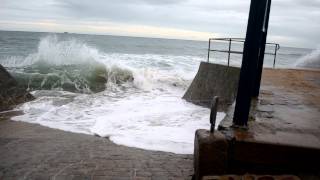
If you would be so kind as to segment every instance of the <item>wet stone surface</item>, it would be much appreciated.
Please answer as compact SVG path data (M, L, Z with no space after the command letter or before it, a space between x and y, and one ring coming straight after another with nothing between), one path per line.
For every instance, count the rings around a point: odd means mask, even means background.
M37 125L7 120L0 120L0 179L53 179L57 180L74 179L142 179L190 179L193 174L193 155L179 155L171 153L149 151L117 145L105 138L97 137L88 135L71 133L44 127Z

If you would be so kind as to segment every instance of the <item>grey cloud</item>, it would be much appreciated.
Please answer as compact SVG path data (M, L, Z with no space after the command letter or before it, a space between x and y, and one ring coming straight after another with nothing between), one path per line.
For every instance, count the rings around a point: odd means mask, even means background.
M95 4L86 1L70 0L61 0L59 4L63 8L68 12L68 15L76 18L80 18L88 20L102 20L115 21L127 23L143 24L157 26L162 26L176 28L186 28L191 30L204 31L211 31L219 28L218 26L223 25L223 23L227 22L231 25L245 24L248 10L247 8L249 4L248 2L244 3L229 3L227 4L220 0L213 3L207 0L197 1L196 0L190 1L162 1L132 0L123 2L103 1L96 1Z
M96 22L111 22L138 25L146 25L160 27L165 27L216 33L227 36L231 36L244 37L249 9L250 0L149 0L97 0L93 1L83 0L32 0L28 1L22 0L0 0L0 20L12 21L41 20L52 20L64 22L83 21L95 23ZM280 36L291 37L291 39L304 39L312 46L320 42L320 36L317 35L320 28L320 0L273 0L272 5L270 21L269 36Z

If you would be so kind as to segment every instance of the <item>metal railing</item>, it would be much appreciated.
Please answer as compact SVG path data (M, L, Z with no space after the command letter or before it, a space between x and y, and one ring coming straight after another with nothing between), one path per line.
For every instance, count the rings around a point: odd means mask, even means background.
M210 52L217 52L224 53L228 53L228 57L227 61L229 67L230 65L230 58L231 54L243 54L243 51L233 51L232 48L232 42L244 43L245 41L245 39L243 38L210 38L209 41L208 45L208 49L207 62L209 62L210 58ZM212 49L212 45L211 44L212 41L224 41L228 42L228 49L226 50ZM273 55L274 57L273 64L273 68L275 68L277 52L280 49L280 45L276 43L266 43L266 45L271 45L275 46L274 49L274 53L264 53L268 55Z

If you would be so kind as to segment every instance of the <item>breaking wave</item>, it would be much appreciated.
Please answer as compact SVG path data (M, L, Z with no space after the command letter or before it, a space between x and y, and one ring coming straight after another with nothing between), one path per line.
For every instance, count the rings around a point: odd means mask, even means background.
M13 117L12 120L34 123L62 130L106 137L118 144L151 150L157 150L183 154L189 154L193 152L194 133L196 129L204 129L210 127L209 118L209 109L189 103L181 98L196 72L199 63L202 58L193 56L162 54L146 54L106 53L107 46L96 46L102 49L95 48L75 39L56 36L48 36L40 40L36 52L24 58L12 57L5 60L4 64L21 84L29 88L36 99L19 106L15 109L23 111L23 115ZM218 113L217 124L223 119L225 113Z
M97 49L88 46L74 39L63 40L59 40L57 36L47 36L40 41L37 52L29 55L26 58L22 59L18 57L11 57L4 61L4 66L8 67L19 83L21 85L26 87L30 90L63 90L82 93L99 92L105 90L107 83L112 84L121 84L127 82L132 82L134 78L132 72L128 69L124 69L112 64L107 66L99 60L102 56Z
M24 86L30 90L62 90L80 93L92 93L100 92L106 89L115 90L127 87L141 88L148 90L152 89L156 83L158 89L159 85L177 86L186 88L194 74L185 73L186 70L177 68L182 65L189 70L195 66L191 62L190 65L185 63L186 60L191 58L187 56L174 56L174 57L152 54L145 54L141 55L131 54L118 54L116 53L106 54L75 39L62 39L54 35L50 35L41 39L36 53L30 54L26 58L18 57L10 57L0 62L15 76L20 85ZM171 61L174 59L178 61Z
M320 69L320 47L317 48L317 49L299 59L296 64L296 67L300 67L313 68Z

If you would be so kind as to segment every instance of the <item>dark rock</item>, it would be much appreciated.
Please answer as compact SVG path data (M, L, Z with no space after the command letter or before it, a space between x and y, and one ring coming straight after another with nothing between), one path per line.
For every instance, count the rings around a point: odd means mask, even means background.
M34 98L30 93L26 91L26 89L20 86L17 82L4 67L0 64L0 111L8 110L12 108L16 105L27 101L33 100Z

